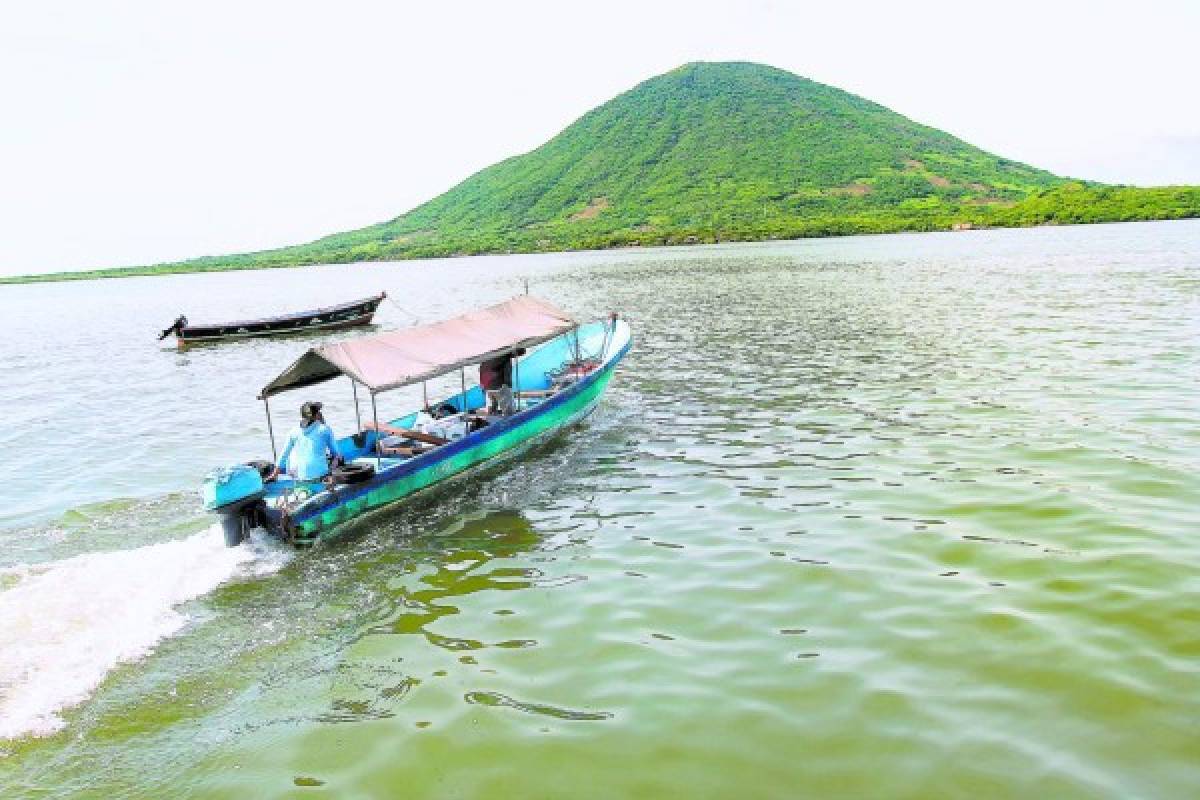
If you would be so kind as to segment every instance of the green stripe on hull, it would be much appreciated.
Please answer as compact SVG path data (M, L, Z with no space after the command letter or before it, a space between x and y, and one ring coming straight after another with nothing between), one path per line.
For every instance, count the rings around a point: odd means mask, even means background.
M311 542L333 527L365 513L396 502L495 457L563 427L580 418L596 404L613 375L614 365L610 365L587 387L561 405L531 418L512 429L417 472L386 483L359 496L339 504L297 525L295 537L299 543Z

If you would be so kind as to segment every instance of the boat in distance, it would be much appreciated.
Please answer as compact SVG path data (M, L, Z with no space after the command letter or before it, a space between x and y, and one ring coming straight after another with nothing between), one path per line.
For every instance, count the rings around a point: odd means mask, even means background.
M342 329L369 324L382 301L387 297L386 292L382 292L378 295L336 305L269 317L220 323L191 325L185 315L180 315L171 325L159 334L159 342L173 333L176 337L179 348L191 344L217 342L255 337L285 335Z
M351 380L359 431L336 441L340 464L319 481L303 481L278 473L273 462L254 461L214 470L205 478L201 491L205 508L220 516L226 545L238 546L255 527L301 547L335 535L336 526L367 513L388 506L503 455L517 453L578 423L596 408L618 365L633 344L630 326L616 315L582 325L548 302L527 295L441 322L311 348L260 392L271 428L269 399L279 393L311 386L344 376ZM461 392L379 424L377 394L425 381L460 370ZM466 381L466 367L511 355L513 408L488 411L485 390ZM363 422L358 399L360 386L369 393L371 419Z

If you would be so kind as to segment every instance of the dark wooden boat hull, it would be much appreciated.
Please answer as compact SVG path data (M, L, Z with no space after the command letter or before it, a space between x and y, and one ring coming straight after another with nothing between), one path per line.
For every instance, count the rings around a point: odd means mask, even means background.
M276 317L239 321L210 325L189 325L178 328L176 332L178 346L269 336L281 336L344 329L368 324L387 293L382 293L378 296L332 307Z

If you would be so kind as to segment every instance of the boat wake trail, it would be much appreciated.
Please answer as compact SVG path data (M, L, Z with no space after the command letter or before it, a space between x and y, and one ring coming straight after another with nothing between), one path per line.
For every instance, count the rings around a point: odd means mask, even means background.
M59 713L85 700L114 666L146 656L158 642L182 629L190 618L176 607L206 593L237 575L259 575L279 569L288 557L257 539L237 548L225 548L220 532L211 528L186 538L117 552L90 553L48 563L17 566L0 570L0 725L0 739L47 735L65 726Z

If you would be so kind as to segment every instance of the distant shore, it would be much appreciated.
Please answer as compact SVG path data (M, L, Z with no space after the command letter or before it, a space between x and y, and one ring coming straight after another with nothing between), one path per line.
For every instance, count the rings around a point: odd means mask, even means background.
M380 258L271 260L250 260L257 255L214 257L148 266L121 267L15 276L0 276L0 285L11 285L233 271L299 268L324 265L419 260L490 255L534 255L561 252L598 252L646 247L665 247L738 242L789 241L793 240L901 233L920 233L999 229L1034 228L1051 226L1101 224L1122 222L1169 221L1200 218L1200 207L1181 208L1175 214L1117 219L1106 218L1065 221L1054 219L1026 223L1002 224L979 224L967 221L950 222L942 226L914 226L882 229L856 230L850 223L843 229L808 232L792 236L775 235L745 236L736 231L682 232L645 241L616 241L592 247L562 247L548 246L535 249L477 249L440 253L396 253ZM263 251L262 255L283 253L292 248L283 248L279 250Z

